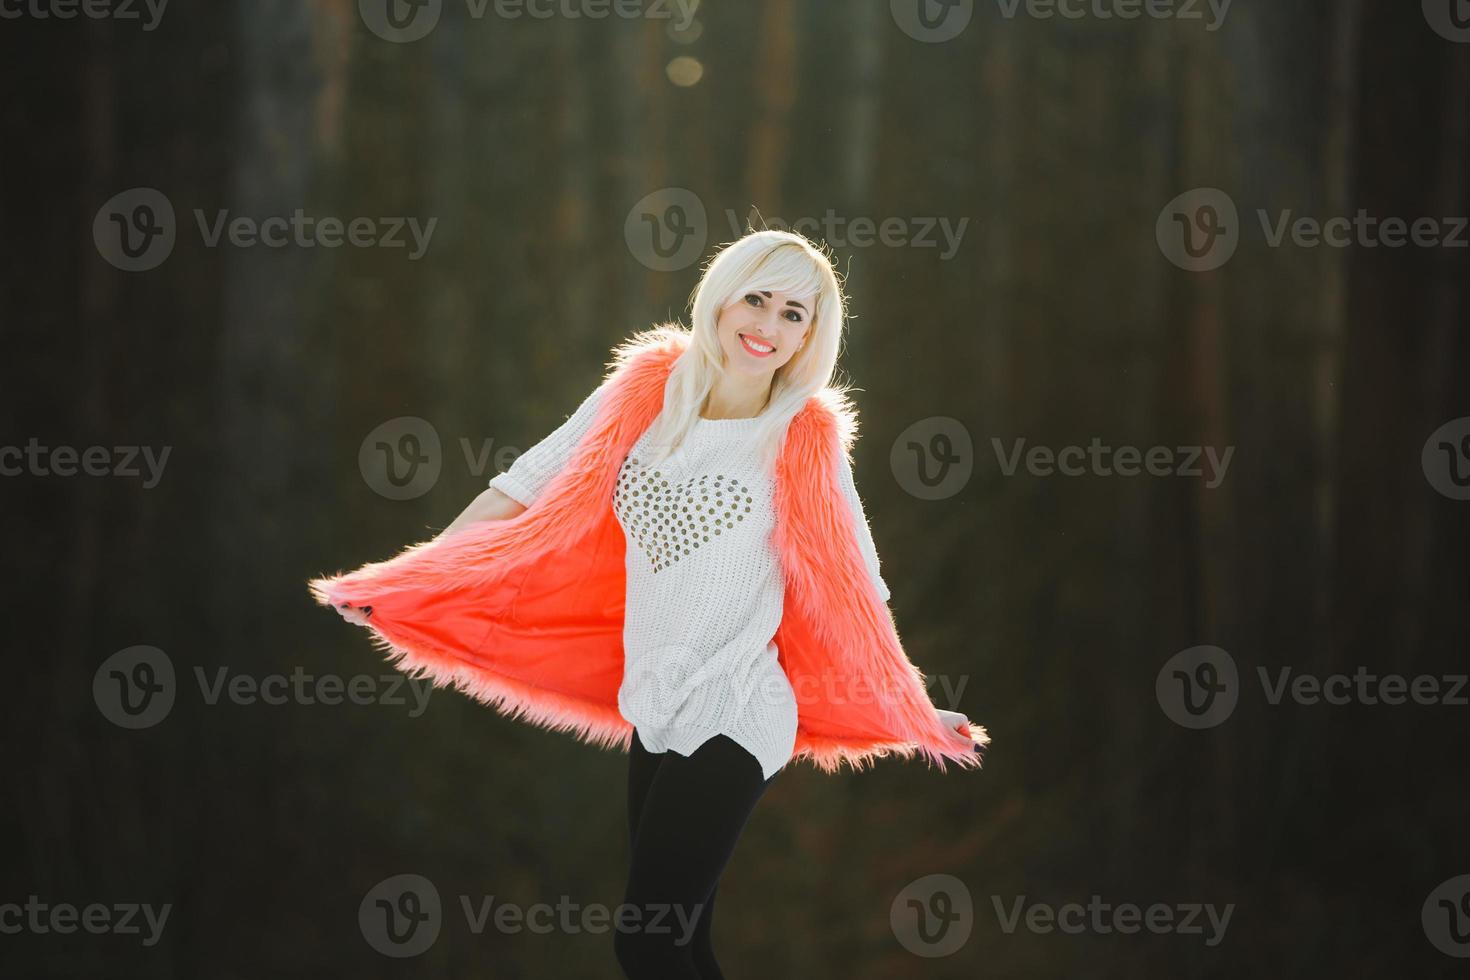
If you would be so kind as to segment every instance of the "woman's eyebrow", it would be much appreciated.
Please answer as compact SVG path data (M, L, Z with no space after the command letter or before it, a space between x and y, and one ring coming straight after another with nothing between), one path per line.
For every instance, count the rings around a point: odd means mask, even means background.
M788 300L786 305L798 307L804 311L802 312L809 312L805 306L799 302L794 300ZM760 292L767 298L771 298L772 294L770 291L761 290Z

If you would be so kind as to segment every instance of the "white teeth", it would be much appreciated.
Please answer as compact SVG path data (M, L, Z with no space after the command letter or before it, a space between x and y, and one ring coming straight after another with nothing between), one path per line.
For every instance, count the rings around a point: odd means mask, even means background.
M762 344L746 335L742 335L744 342L751 347L760 352L767 353L774 350L774 346Z

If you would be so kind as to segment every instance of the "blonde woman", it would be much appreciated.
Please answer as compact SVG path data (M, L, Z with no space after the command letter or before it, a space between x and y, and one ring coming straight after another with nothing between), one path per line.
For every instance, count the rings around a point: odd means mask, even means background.
M789 760L808 756L826 771L894 754L973 766L989 737L960 713L936 709L924 693L923 676L904 656L885 603L890 599L847 455L857 424L844 392L831 386L844 327L844 300L829 257L799 235L771 230L749 233L713 257L693 295L691 330L663 325L618 350L614 370L561 426L521 456L436 538L387 563L312 585L316 595L352 621L371 627L390 654L511 714L629 752L627 813L631 861L613 946L628 978L721 978L710 940L718 883L753 808Z

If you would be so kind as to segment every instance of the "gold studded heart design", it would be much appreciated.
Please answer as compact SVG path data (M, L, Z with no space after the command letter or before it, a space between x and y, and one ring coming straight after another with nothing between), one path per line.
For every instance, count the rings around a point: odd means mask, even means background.
M680 482L671 480L661 471L641 467L637 459L631 457L621 471L614 492L614 505L622 524L650 561L655 573L666 569L703 546L708 547L738 525L751 510L753 498L748 488L732 477L703 475Z

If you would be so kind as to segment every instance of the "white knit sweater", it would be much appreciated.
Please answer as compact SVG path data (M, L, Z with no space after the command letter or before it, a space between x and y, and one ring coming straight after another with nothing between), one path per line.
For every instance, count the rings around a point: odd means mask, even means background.
M773 639L783 615L784 583L779 554L773 544L775 474L762 468L751 440L756 419L700 419L677 451L657 467L642 464L649 441L645 431L621 466L612 503L626 540L625 670L618 696L619 711L651 753L672 750L686 757L715 734L726 734L757 758L767 779L791 759L797 729L797 705ZM602 389L597 390L558 428L488 483L527 507L561 470L593 421ZM850 466L841 466L841 488L856 520L859 542L872 578L885 603L890 598Z

